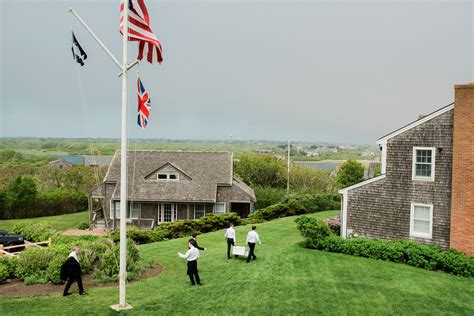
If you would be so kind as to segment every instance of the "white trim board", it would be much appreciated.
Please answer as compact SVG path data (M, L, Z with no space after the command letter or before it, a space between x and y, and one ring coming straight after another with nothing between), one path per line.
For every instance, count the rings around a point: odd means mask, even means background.
M454 103L452 103L426 116L407 125L391 133L384 136L376 141L377 144L381 144L386 143L388 139L390 139L407 131L424 123L445 113L453 109L454 109Z
M386 175L384 174L382 174L380 175L356 184L342 189L338 191L338 193L343 194L351 190L359 187L364 186L373 182L375 182L379 180L384 179Z

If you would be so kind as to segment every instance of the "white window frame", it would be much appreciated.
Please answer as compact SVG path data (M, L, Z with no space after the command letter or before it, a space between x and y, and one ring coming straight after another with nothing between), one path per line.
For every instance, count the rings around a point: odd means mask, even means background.
M226 213L226 203L224 202L216 202L214 208L214 214L217 215L223 214ZM219 205L223 205L223 212L216 212L217 207L218 203Z
M130 203L130 219L139 219L141 212L141 203L131 202ZM137 216L135 217L132 216L133 212L133 206L136 206L137 208Z
M434 181L435 177L435 168L436 148L434 147L413 147L412 162L412 180L419 181ZM431 175L430 177L422 176L416 176L416 164L417 150L427 150L431 151Z
M113 200L112 202L111 200L110 213L110 219L120 219L120 201L117 201ZM118 213L116 210L115 205L118 205Z
M432 239L433 219L433 206L432 204L412 203L411 202L410 223L410 236L417 237ZM429 232L428 234L424 233L416 232L414 230L414 214L415 206L428 207L429 207L429 211L430 215L429 214L430 219Z
M194 204L194 217L195 221L197 219L199 219L206 215L205 210L206 212L206 208L204 204ZM203 210L202 209L203 215L198 218L196 218L196 206L202 206Z

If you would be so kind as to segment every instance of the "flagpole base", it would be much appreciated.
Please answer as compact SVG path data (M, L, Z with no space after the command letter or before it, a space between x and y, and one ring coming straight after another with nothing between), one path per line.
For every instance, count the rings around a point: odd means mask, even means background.
M133 306L127 303L126 304L122 306L123 305L118 304L110 306L110 308L116 311L128 310L133 309Z

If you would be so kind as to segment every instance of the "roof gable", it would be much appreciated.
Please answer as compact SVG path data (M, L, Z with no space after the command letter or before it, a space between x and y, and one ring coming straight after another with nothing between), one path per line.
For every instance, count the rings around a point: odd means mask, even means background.
M166 162L166 163L146 176L145 177L146 180L150 180L154 179L157 174L160 173L176 173L180 175L180 180L192 180L192 178L188 175L181 169L175 165L170 162Z

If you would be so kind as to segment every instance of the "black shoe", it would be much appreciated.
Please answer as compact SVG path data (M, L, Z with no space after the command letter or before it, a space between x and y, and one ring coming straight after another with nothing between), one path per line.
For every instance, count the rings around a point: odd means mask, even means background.
M64 294L63 292L63 296L68 296L72 294L72 293L65 292Z
M197 285L202 286L204 284L200 283L197 283Z
M80 292L79 295L86 295L87 293L83 291L84 292Z
M231 259L231 257L226 258L229 259Z
M191 283L191 286L194 286L195 284L196 283Z

